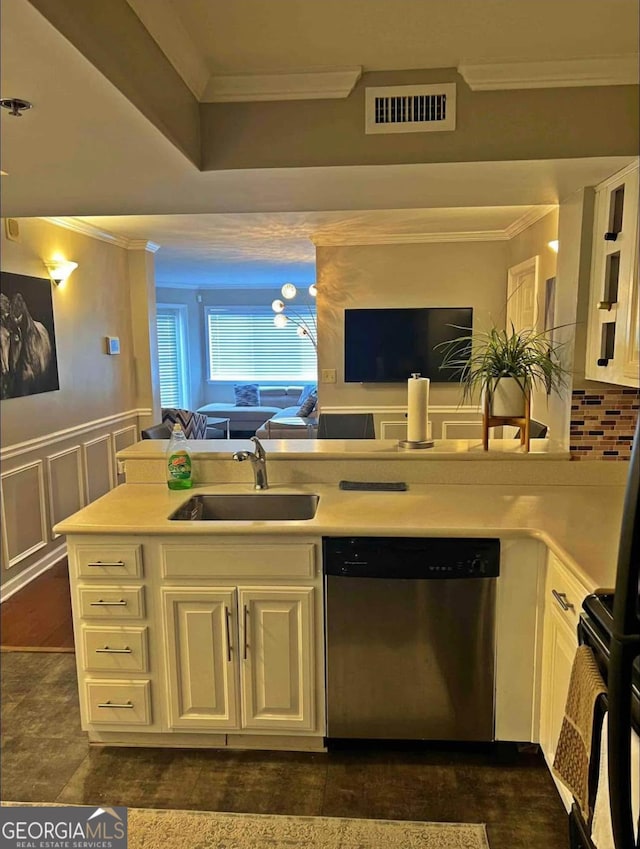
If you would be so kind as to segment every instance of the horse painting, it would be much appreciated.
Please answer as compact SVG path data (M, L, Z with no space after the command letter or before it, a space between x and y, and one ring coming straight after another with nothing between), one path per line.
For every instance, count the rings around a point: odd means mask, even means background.
M5 399L51 391L59 388L55 346L52 301L50 287L44 288L42 279L26 277L2 272L2 292L0 296L0 398Z
M10 348L10 331L9 326L10 306L10 302L8 298L4 293L0 293L0 398L4 399L10 396L11 375L9 366Z
M10 369L14 380L13 395L28 395L43 391L49 380L49 372L52 356L52 347L48 332L44 326L32 318L21 293L17 293L12 299L10 309L10 325L11 329L10 350Z

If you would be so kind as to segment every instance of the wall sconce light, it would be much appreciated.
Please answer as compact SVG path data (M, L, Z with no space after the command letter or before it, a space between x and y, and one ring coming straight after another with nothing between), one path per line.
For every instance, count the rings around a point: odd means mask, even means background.
M60 260L45 260L44 264L54 284L58 286L65 282L73 271L78 267L78 263L72 261Z
M557 240L552 240L548 242L548 247L552 249L555 253L558 253L559 247L559 241Z

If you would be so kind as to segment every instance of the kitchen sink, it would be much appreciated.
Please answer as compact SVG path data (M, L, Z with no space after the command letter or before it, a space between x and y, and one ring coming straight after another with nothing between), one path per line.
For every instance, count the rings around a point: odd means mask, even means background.
M309 520L315 516L319 499L317 494L279 494L257 493L232 495L212 494L194 495L169 517L172 520L201 521L270 521Z

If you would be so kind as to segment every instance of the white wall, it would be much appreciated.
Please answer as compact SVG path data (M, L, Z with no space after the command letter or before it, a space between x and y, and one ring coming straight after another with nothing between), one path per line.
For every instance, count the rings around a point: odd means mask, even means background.
M319 368L337 369L337 384L321 384L319 394L320 406L361 406L406 405L406 384L356 384L344 382L344 309L352 308L471 306L474 310L474 329L482 329L494 322L505 324L506 272L508 264L508 244L504 241L359 246L317 247ZM430 403L441 405L457 404L462 399L459 385L431 384Z

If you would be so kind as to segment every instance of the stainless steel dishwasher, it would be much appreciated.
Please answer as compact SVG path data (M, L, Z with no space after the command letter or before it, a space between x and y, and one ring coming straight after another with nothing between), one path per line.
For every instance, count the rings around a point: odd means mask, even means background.
M498 539L361 537L323 539L326 604L327 690L328 738L407 739L466 741L490 741L494 739L494 681L496 584L499 573L500 545Z

